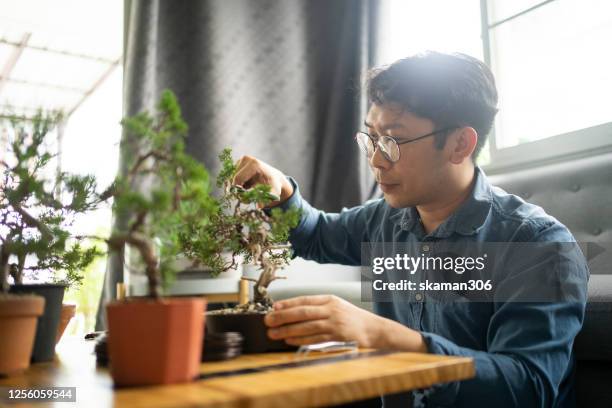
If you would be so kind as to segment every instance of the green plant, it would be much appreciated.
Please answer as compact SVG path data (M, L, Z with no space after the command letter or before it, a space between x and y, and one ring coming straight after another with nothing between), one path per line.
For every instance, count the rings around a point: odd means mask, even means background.
M102 195L103 199L113 198L114 212L128 218L122 227L114 229L106 240L111 250L123 251L127 245L135 248L144 264L150 296L156 299L161 295L161 284L169 282L175 274L172 264L181 251L179 236L186 220L197 219L205 222L209 214L215 211L216 203L209 193L208 173L204 167L185 152L184 139L188 128L181 116L181 112L175 95L167 89L162 95L154 116L144 112L123 120L122 125L131 136L123 147L129 160L126 174L117 177L113 183ZM149 185L146 193L137 191L144 185Z
M10 117L6 120L10 126L12 140L8 141L6 152L0 159L1 178L0 183L0 281L3 292L7 292L9 287L8 277L12 276L15 283L22 283L24 275L35 279L42 272L49 272L54 279L69 284L78 283L83 279L82 272L101 252L94 247L83 247L84 237L73 236L69 230L78 215L94 210L100 202L96 193L96 183L94 177L74 175L63 172L51 176L50 165L54 156L46 146L52 130L61 120L61 115L38 112L33 118Z
M231 268L236 268L238 258L243 257L246 262L251 262L260 267L262 271L258 279L242 278L255 281L253 303L242 308L248 308L254 305L258 310L267 311L272 305L272 300L266 292L270 283L283 277L276 275L276 270L287 263L291 256L290 247L286 244L290 229L298 224L300 217L299 211L295 209L284 211L277 208L269 211L261 209L279 198L270 193L270 187L266 185L258 185L248 190L231 184L236 171L236 167L232 158L230 149L225 149L219 156L222 166L216 181L217 187L222 188L222 194L217 200L214 213L206 219L189 219L179 237L183 252L190 258L210 268L212 274L216 275ZM220 255L225 252L232 253L229 262Z
M122 251L128 245L135 247L144 265L151 297L160 297L162 283L168 283L175 274L173 263L180 256L184 255L201 265L208 266L214 276L231 268L236 268L239 255L259 265L263 271L256 283L255 302L268 307L272 304L265 290L271 281L280 278L274 274L277 268L289 261L290 253L285 243L290 229L299 222L299 213L295 210L283 211L275 209L268 213L257 206L268 204L275 199L268 186L260 185L248 190L230 184L236 170L231 155L231 150L226 148L220 156L222 169L217 179L217 187L222 188L222 194L218 198L214 196L205 167L185 152L184 139L187 132L176 97L171 91L165 90L154 117L144 112L121 122L127 132L133 136L124 148L131 152L126 174L117 178L111 187L102 194L103 199L114 197L114 210L128 218L123 228L114 230L106 241L112 250ZM137 192L140 185L152 186L147 193ZM229 251L232 259L227 263L221 254Z

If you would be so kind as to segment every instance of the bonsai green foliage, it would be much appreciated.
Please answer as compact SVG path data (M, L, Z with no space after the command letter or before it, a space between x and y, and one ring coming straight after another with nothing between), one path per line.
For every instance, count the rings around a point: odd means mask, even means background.
M25 274L34 279L41 271L51 272L54 279L68 284L79 283L84 278L80 273L102 253L94 247L87 248L83 246L83 237L72 236L69 229L77 216L97 208L100 202L96 193L96 182L92 176L78 176L62 172L53 177L48 176L53 155L45 145L52 130L61 120L61 115L39 113L32 119L13 117L8 119L13 137L0 161L0 282L4 292L8 292L8 278L10 274L16 283L21 283Z
M205 168L185 152L184 140L187 130L176 98L170 90L163 93L154 117L145 112L123 120L122 124L127 132L132 135L132 144L128 146L133 153L130 157L127 173L118 177L102 196L106 198L114 197L114 212L127 216L128 220L124 228L113 230L107 242L112 250L122 251L127 244L136 249L144 263L149 285L149 296L160 297L161 282L168 283L175 274L171 264L181 252L179 237L187 223L196 221L201 224L207 224L208 214L216 212L217 205L210 195L208 174ZM137 186L148 182L152 187L148 193L138 192Z
M216 198L212 193L207 172L204 166L185 153L184 139L187 132L176 97L169 91L164 91L154 117L144 112L121 122L131 136L132 144L126 147L132 152L125 175L117 178L102 196L106 198L114 197L114 211L129 218L124 228L113 231L107 242L112 250L123 250L128 244L137 250L143 262L149 285L149 296L159 297L161 283L168 283L175 273L172 265L179 255L184 255L198 264L208 266L214 276L236 266L240 255L259 264L264 271L257 284L256 299L263 302L267 285L276 278L274 271L289 260L290 254L286 245L289 230L299 222L299 213L294 210L287 211L273 210L269 215L255 204L265 205L277 199L267 186L260 185L248 190L230 184L236 170L228 148L220 156L222 169L217 179L217 186L224 188L220 198ZM148 193L139 193L137 187L144 184L151 186ZM228 251L232 253L231 261L225 261L221 254Z
M232 180L236 172L236 166L232 158L230 149L226 149L218 156L223 166L216 180L217 187L224 189L221 197L217 199L216 211L206 220L192 220L185 225L185 230L179 237L185 255L210 268L212 274L216 275L231 268L236 268L238 256L242 256L246 262L252 262L261 267L262 272L255 285L254 302L266 308L271 306L272 302L267 295L267 287L273 281L282 277L276 276L275 271L289 261L291 253L286 243L290 229L298 224L300 217L299 211L295 209L284 211L275 208L268 212L261 209L279 198L270 192L270 187L266 185L257 185L247 191L239 186L232 185ZM220 255L229 251L232 255L229 263Z

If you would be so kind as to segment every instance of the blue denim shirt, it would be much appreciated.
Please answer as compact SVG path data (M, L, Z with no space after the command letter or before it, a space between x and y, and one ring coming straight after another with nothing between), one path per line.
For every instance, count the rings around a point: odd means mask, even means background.
M465 381L449 383L414 392L414 406L517 407L564 407L575 406L573 387L574 364L572 346L584 320L588 274L587 262L581 257L564 264L564 274L571 279L578 295L577 302L519 302L499 301L483 302L431 303L410 299L400 302L375 302L374 309L377 314L399 322L421 333L430 353L465 356L475 359L476 377ZM281 206L285 208L295 206L303 211L300 223L290 234L290 241L297 256L323 263L336 263L348 265L361 265L361 244L371 242L428 242L473 240L487 242L576 242L567 228L540 208L491 185L481 169L476 167L473 193L450 217L433 232L426 234L420 222L418 211L414 207L394 209L381 198L338 213L325 213L310 206L301 196L294 180L295 193ZM383 397L385 406L399 406L403 396Z

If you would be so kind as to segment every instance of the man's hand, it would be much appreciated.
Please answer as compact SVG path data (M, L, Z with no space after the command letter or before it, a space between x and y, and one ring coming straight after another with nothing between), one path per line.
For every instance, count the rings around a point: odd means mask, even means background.
M279 197L279 201L272 202L268 205L271 207L281 204L289 198L293 193L293 187L289 181L283 173L277 169L251 156L242 156L237 163L237 170L233 180L232 184L241 186L246 189L250 188L258 184L270 185L271 189L271 193Z
M275 302L273 311L266 316L265 323L269 327L268 334L271 339L284 339L288 344L295 345L311 344L327 341L357 341L359 346L365 348L381 348L414 351L427 352L426 347L419 333L391 320L381 317L353 305L344 299L331 295L316 295L299 297Z
M275 302L273 312L268 313L265 319L266 324L270 327L268 334L273 339L284 339L289 344L296 345L309 344L327 341L347 341L356 340L360 347L372 347L372 340L370 336L374 330L378 316L361 309L338 297L330 295L316 295L299 297Z

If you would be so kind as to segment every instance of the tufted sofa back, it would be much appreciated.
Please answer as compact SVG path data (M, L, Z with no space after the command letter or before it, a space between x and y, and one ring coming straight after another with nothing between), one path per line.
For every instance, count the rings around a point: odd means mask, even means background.
M521 196L527 201L540 206L567 226L578 242L590 242L597 243L606 250L597 261L605 260L602 266L593 270L589 282L589 296L584 326L574 345L577 361L577 375L576 382L578 407L612 407L612 264L608 261L611 257L612 229L612 152L593 157L585 158L497 175L490 177L492 183L511 193Z

